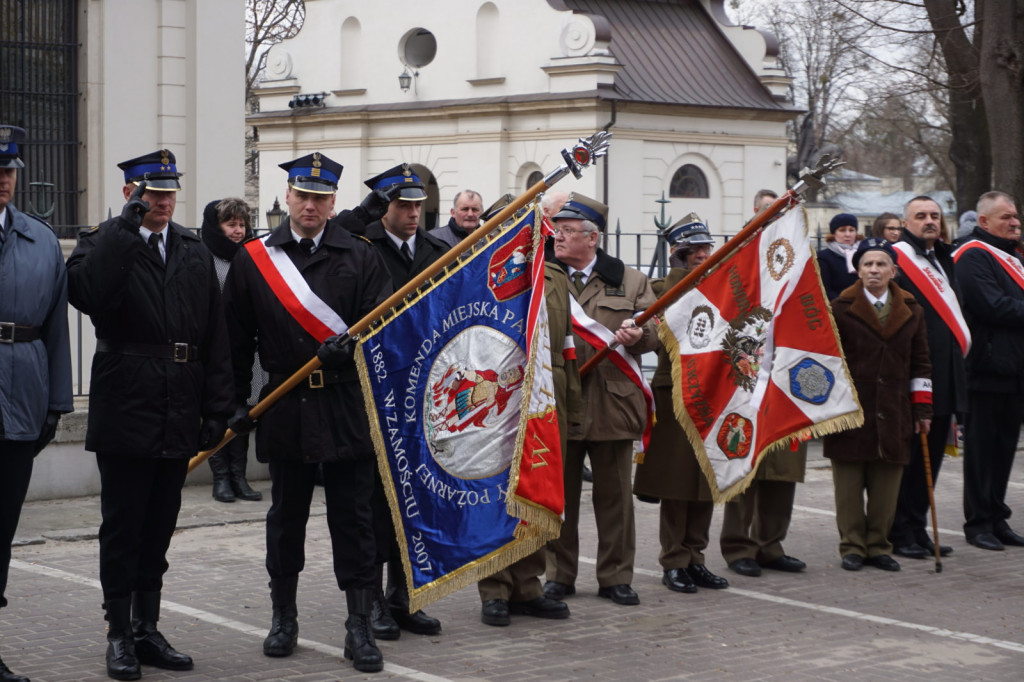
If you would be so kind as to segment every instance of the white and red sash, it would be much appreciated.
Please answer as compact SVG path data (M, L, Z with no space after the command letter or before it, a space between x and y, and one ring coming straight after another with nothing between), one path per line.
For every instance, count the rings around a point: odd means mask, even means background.
M348 329L348 325L334 310L315 294L294 264L282 248L273 246L267 247L264 242L269 236L262 239L249 241L245 245L256 266L274 294L285 308L306 332L322 343L330 336L344 334Z
M953 255L954 262L957 262L963 253L970 249L980 248L986 251L995 258L1017 285L1024 289L1024 267L1018 259L986 243L979 240L971 240L956 250Z
M647 450L654 421L654 398L652 390L635 358L621 346L617 346L608 356L609 360L617 366L643 393L647 407L647 418L641 441L641 453ZM614 335L605 327L588 316L575 298L569 296L573 330L585 342L598 351L614 342Z
M959 344L964 358L971 348L971 335L950 282L942 272L937 272L935 266L925 257L918 254L910 243L898 242L892 245L897 253L898 265L924 297L951 331Z

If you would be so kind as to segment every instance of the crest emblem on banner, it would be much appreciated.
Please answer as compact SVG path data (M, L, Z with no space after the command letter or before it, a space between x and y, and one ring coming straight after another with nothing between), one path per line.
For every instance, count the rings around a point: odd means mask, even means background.
M795 397L815 405L821 405L827 401L835 383L835 378L832 372L816 361L810 358L805 358L795 365L790 371L791 392Z
M792 267L795 259L795 253L793 247L788 239L780 238L772 242L767 249L766 259L766 263L769 274L774 281L780 281Z
M771 311L758 305L747 314L739 317L731 322L731 327L725 335L722 347L732 368L731 377L735 385L748 392L753 390L764 355L769 323L772 317Z
M715 322L715 315L713 309L705 305L700 305L695 308L690 318L687 328L688 337L691 345L696 349L703 349L711 343L712 337L712 332Z
M489 276L488 283L489 288L497 301L504 301L512 299L527 290L530 286L529 273L529 258L531 251L531 245L532 233L529 228L524 228L510 241L494 252L490 260L488 271Z
M739 459L747 457L751 448L753 428L750 421L736 413L729 413L724 419L719 431L717 439L719 447L729 459Z

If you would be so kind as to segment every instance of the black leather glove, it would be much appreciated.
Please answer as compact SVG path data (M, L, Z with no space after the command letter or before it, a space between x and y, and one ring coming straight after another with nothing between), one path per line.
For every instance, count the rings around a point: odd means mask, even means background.
M338 370L347 366L351 361L354 353L355 343L351 337L346 334L331 336L321 345L317 352L317 356L320 360L324 369L331 370Z
M41 428L40 434L35 442L34 456L38 455L55 437L56 429L62 413L52 411L48 411Z
M241 403L227 424L236 435L243 435L254 431L257 425L257 420L252 419L248 416L249 408L245 403Z
M390 195L382 190L376 189L367 194L359 206L353 209L352 213L365 224L368 224L381 219L386 214L389 205L392 199Z
M199 447L201 451L206 451L215 447L221 440L225 434L227 426L223 419L215 418L209 418L203 420L201 427Z
M119 219L119 223L122 228L133 233L137 233L139 227L142 225L143 217L150 209L149 203L141 199L147 187L146 181L141 181L131 195L129 200L123 208Z

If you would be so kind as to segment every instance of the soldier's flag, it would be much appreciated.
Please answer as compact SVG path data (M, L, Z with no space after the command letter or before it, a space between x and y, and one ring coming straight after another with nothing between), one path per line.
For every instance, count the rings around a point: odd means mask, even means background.
M544 288L539 209L534 205L501 226L426 287L420 289L391 315L361 335L358 362L379 465L396 528L414 610L464 586L472 584L540 548L559 532L563 508L562 463L553 388Z
M804 225L803 210L794 209L762 231L665 312L658 332L673 361L674 408L697 454L716 501L723 502L744 491L764 456L774 448L788 446L793 439L804 439L862 425L863 415L844 359Z

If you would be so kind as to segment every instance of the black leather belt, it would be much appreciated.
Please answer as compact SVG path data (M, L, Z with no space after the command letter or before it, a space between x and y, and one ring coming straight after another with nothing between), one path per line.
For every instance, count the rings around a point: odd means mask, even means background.
M300 385L305 385L312 389L324 388L325 386L340 383L344 380L343 372L318 369L312 372ZM293 374L275 373L269 373L269 378L272 385L277 386L285 382Z
M31 326L21 326L11 322L0 322L0 343L28 342L36 340L40 338L40 328Z
M120 343L98 338L96 345L97 352L113 353L125 355L149 357L172 360L176 362L187 362L199 360L199 347L185 343L160 344Z

